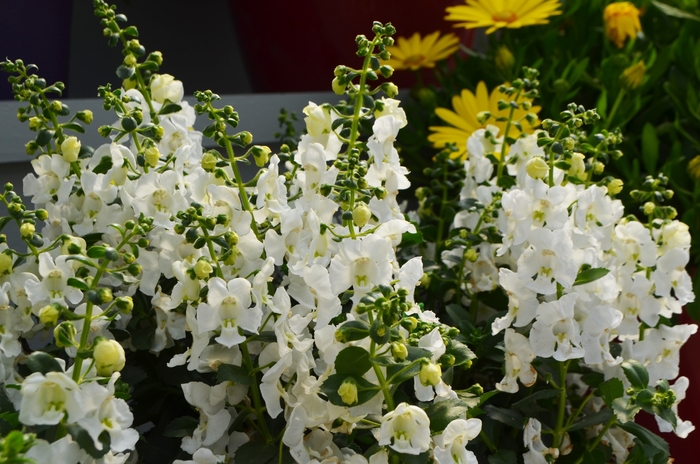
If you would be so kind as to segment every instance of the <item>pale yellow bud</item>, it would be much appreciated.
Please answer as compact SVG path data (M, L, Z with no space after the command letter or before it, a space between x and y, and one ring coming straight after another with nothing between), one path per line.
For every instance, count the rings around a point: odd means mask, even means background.
M392 355L397 362L400 362L406 359L408 355L407 346L403 343L395 342L391 344L391 349Z
M593 164L593 172L598 175L602 173L604 170L605 165L601 162L597 161Z
M46 326L51 326L55 325L61 313L60 309L55 304L50 304L41 308L39 312L39 318L40 322Z
M338 95L342 95L345 93L346 85L341 84L338 77L335 77L332 82L332 89L334 93Z
M537 156L529 160L526 165L526 171L529 176L533 178L538 179L545 177L549 172L549 167L545 160L541 157Z
M35 116L30 118L29 119L29 126L30 130L35 131L36 131L41 127L42 123L41 119Z
M350 378L344 380L340 387L338 388L337 392L344 404L350 406L356 404L358 401L358 392L356 383L354 379Z
M643 211L645 215L649 215L653 214L656 208L656 205L652 202L646 202L643 207Z
M253 155L255 163L257 167L263 167L267 164L271 150L268 146L261 146L257 145L252 148Z
M151 167L155 167L158 163L161 155L157 147L152 145L151 147L147 148L144 153L146 164Z
M0 253L0 275L10 274L13 263L12 255L2 252L4 253Z
M613 180L609 182L607 187L608 189L608 193L611 195L615 195L621 192L623 188L623 181L619 179L613 179Z
M364 203L359 203L354 209L352 213L353 221L358 227L364 227L368 222L372 214L370 208Z
M201 259L197 261L194 267L194 271L196 276L200 279L204 279L208 278L213 271L212 265L208 261Z
M81 146L81 142L74 136L70 136L65 139L61 145L61 150L64 160L70 163L74 162L78 160L78 156L80 152Z
M96 339L96 344L93 351L93 357L98 375L103 376L110 376L115 372L121 371L125 364L125 352L120 343L115 340L102 339Z
M210 172L214 170L218 161L216 156L213 154L208 152L203 155L201 163L202 167L205 171Z
M130 78L126 78L128 79L124 79L122 83L122 87L126 90L130 90L136 88L137 84L137 80Z
M441 378L442 374L440 366L431 362L425 362L421 367L419 374L419 380L423 386L433 386L437 385L441 382Z
M21 237L29 239L29 238L34 237L33 236L35 232L35 225L31 223L27 222L28 223L23 223L20 227L20 233Z
M469 248L465 253L465 257L468 261L473 263L477 261L478 257L478 255L477 251L473 248Z
M84 254L86 251L86 242L83 238L79 237L70 237L61 245L61 254L65 255L72 254Z

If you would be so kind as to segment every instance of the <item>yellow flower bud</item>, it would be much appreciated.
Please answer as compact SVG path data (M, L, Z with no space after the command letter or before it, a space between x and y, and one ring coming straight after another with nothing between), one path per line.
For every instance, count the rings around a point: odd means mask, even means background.
M395 342L391 344L392 357L393 356L395 361L400 362L406 359L408 355L407 346L403 343Z
M98 337L95 342L93 353L93 357L98 375L103 376L110 376L115 372L121 371L125 364L125 353L123 348L120 343L115 340L110 340Z
M32 238L35 232L35 225L31 223L28 222L24 223L20 226L20 234L22 238L24 238L28 239Z
M127 314L128 314L132 311L134 306L133 299L129 296L123 296L116 299L115 304L120 310Z
M465 253L465 257L468 261L473 263L477 261L478 257L478 252L473 248L469 248Z
M212 265L208 261L201 259L197 261L194 267L194 271L196 276L200 279L204 279L208 278L213 271Z
M62 348L74 346L79 346L76 342L75 337L77 335L77 331L75 327L71 321L65 321L55 327L53 332L54 334L54 339L56 346Z
M364 227L368 222L372 215L370 208L364 203L359 203L354 209L352 213L353 222L359 227Z
M131 78L124 79L122 82L122 87L126 90L130 90L136 88L137 84L137 82L135 78Z
M653 214L656 208L656 207L655 203L651 202L646 202L643 207L643 211L645 215L649 215Z
M533 178L538 179L542 178L549 174L549 166L545 160L541 157L537 156L529 160L526 165L526 171L529 176Z
M511 51L504 45L500 45L496 51L494 58L495 64L497 68L501 71L507 71L511 70L515 63L515 59Z
M614 179L609 182L607 187L608 189L608 193L611 195L615 195L621 192L623 188L623 181L619 179Z
M640 61L625 69L620 77L622 83L624 87L630 90L636 89L642 84L646 71L646 66L644 61Z
M346 378L343 382L339 388L338 388L337 392L344 404L351 406L358 402L358 392L357 385L354 379L350 378Z
M440 383L442 374L440 366L431 362L425 362L421 367L419 374L419 380L423 386L434 386Z
M640 12L632 2L623 1L625 2L615 2L608 5L604 10L603 17L605 24L605 32L608 37L618 48L622 48L626 40L634 38L641 30L641 25L639 20Z
M93 112L90 110L84 110L77 113L76 112L76 117L81 121L87 124L90 124L93 120Z
M34 116L34 117L29 118L29 126L30 130L35 131L37 131L40 127L41 129L42 121L39 117Z
M39 318L40 322L46 326L51 326L55 325L61 313L60 306L54 304L50 304L41 308L39 312Z
M251 150L253 154L255 163L257 167L263 167L267 164L271 150L268 146L262 146L256 145Z
M604 170L605 165L601 162L600 161L596 161L593 165L593 172L598 175L602 173Z
M342 95L345 93L346 85L341 84L338 77L335 77L332 82L332 89L334 93L338 95Z
M218 161L217 157L213 153L207 152L203 155L201 163L202 167L205 171L210 172L214 170Z
M124 66L128 67L129 68L133 68L137 63L137 59L134 55L130 54L124 58L123 62Z
M0 275L5 275L10 273L13 265L13 260L11 254L4 252L0 254Z
M153 167L157 166L161 155L158 148L155 146L151 146L144 151L145 161L148 166Z
M61 150L64 160L70 163L74 162L78 160L78 156L80 152L81 146L81 142L74 136L70 136L63 141L61 145Z

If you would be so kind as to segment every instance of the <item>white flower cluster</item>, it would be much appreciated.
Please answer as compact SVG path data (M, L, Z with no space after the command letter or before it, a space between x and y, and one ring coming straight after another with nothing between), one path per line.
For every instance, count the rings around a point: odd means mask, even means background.
M611 198L606 188L593 184L567 182L565 174L571 175L577 170L576 162L566 171L553 167L551 184L547 182L550 170L543 149L537 145L537 134L520 138L504 153L508 174L516 180L508 189L499 187L490 155L499 156L503 141L494 125L474 132L467 142L470 157L465 163L467 175L460 199L476 199L485 208L464 210L456 215L453 226L477 234L483 224L495 224L503 238L501 243L481 242L474 260L465 260L465 274L472 277L462 285L473 293L489 291L500 286L508 294L508 312L492 322L493 335L505 330L505 377L496 385L499 390L513 393L519 391L519 385L532 386L538 377L532 363L537 358L550 358L562 362L576 359L609 378L616 377L626 380L620 365L625 360L637 360L648 369L650 387L663 379L672 380L679 376L679 349L698 328L693 324L669 325L668 320L694 298L690 278L685 268L689 260L690 236L688 226L676 220L654 219L645 224L632 217L625 217L621 201ZM525 435L530 454L543 452L538 459L526 456L526 462L548 462L541 456L555 452L532 440L539 439L539 422L532 418ZM453 263L467 253L463 246L443 252L444 262ZM679 421L676 433L684 438L694 427L688 422ZM682 377L677 380L677 401L683 398L688 379ZM656 416L663 431L672 431L671 424ZM621 350L611 351L611 341Z

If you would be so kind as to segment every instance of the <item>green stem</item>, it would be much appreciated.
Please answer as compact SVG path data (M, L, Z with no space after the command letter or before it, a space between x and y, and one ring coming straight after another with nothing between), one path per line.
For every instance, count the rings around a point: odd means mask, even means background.
M566 383L565 379L570 361L568 361L559 363L559 385L560 391L556 427L554 432L553 445L556 449L560 447L566 434L565 423L566 401L567 397L566 392Z
M494 444L490 441L484 431L482 430L479 435L482 440L484 443L492 453L496 453L498 450Z
M261 237L254 216L252 207L249 201L247 193L237 163L230 140L224 138L226 150L229 158L230 164L232 168L239 192L243 208L251 214L251 228L258 238L259 240Z
M440 210L440 214L438 222L438 228L436 237L435 258L436 263L440 261L440 254L443 241L443 237L445 220L443 215L444 211L447 201L447 170L448 164L446 161L443 168L442 196L442 200Z
M508 119L505 130L503 142L500 156L498 161L497 174L497 182L502 175L505 164L504 160L506 152L507 146L508 146L507 141L508 136L513 119L514 115L515 107L511 106ZM517 91L514 101L517 102L521 94L522 89Z
M626 93L623 87L618 94L610 113L603 126L603 129L608 129L613 120Z
M611 426L615 424L618 418L613 414L612 416L605 425L594 441L585 448L589 452L595 449L602 439L605 434L609 430ZM574 464L582 464L585 454L584 452L577 460Z
M270 433L263 413L261 399L257 377L254 382L250 386L255 413L258 420L258 425L265 439L266 443L271 443L273 439ZM248 372L253 372L253 367L249 351L246 343L244 343L239 346L243 355L243 361Z

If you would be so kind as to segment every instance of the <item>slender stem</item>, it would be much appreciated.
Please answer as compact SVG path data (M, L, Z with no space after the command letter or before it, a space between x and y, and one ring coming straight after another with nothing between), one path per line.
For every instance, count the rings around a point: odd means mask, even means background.
M443 241L443 237L445 220L443 215L444 211L447 201L447 169L448 165L447 160L443 166L442 199L440 210L440 214L438 222L438 228L436 237L435 258L434 258L436 262L439 262L441 248Z
M251 214L251 228L259 239L261 237L253 213L252 207L249 201L247 193L235 157L231 143L228 139L224 138L226 150L229 158L230 164L232 168L239 192L243 208Z
M501 153L499 157L497 171L497 182L502 175L505 164L504 157L505 159L506 150L508 145L507 140L510 129L513 119L514 115L515 107L511 106L508 119L505 130L503 144L502 143ZM515 97L514 101L517 102L523 89L519 89Z
M618 418L613 414L612 416L605 425L594 441L587 446L586 449L589 452L595 449L602 439L605 434L609 430L611 426L615 424ZM574 464L582 464L584 457L584 453L577 460Z
M559 363L559 384L560 392L556 427L554 433L553 445L555 448L559 448L563 441L566 431L564 424L566 408L566 401L567 397L566 392L566 383L565 379L570 361L568 361Z
M482 429L479 435L482 440L486 445L488 448L492 453L496 453L498 450L494 444L489 440L487 436Z
M258 420L258 425L265 439L266 443L271 443L273 440L268 428L262 409L261 397L257 377L254 382L250 386L255 413ZM243 361L248 372L252 371L253 367L249 351L246 343L242 343L240 347L243 357Z
M603 129L607 129L612 122L626 93L623 87L618 94L610 113L604 124Z

